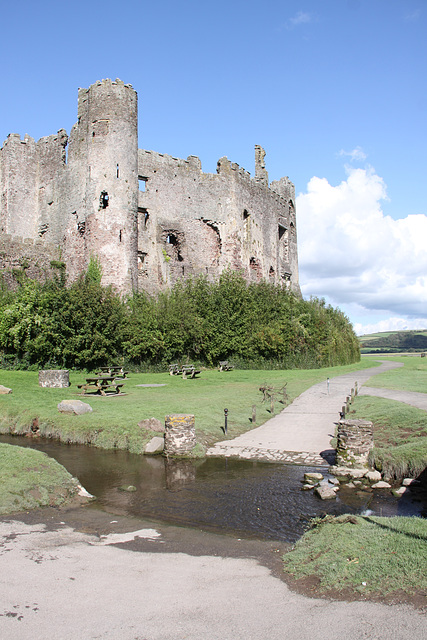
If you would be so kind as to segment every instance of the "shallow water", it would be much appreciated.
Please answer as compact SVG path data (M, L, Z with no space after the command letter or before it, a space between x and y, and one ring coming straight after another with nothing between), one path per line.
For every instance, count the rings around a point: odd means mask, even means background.
M140 456L123 451L108 451L80 445L66 445L53 441L0 435L0 442L32 447L45 452L63 465L96 499L100 507L113 513L138 516L165 522L225 533L232 533L243 538L271 539L293 542L301 536L311 518L325 514L360 513L367 509L378 515L427 515L427 504L414 502L414 496L396 499L387 492L364 493L360 496L354 491L340 491L338 500L322 501L310 491L301 491L301 482L304 472L319 471L319 468L211 458L195 461L179 461L156 457ZM121 489L130 485L136 486L136 491L128 492Z

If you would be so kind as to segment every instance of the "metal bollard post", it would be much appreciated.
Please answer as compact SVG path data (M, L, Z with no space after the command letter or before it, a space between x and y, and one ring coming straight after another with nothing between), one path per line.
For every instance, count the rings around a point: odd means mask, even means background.
M256 422L256 405L252 405L252 424L253 426Z
M225 422L224 429L226 436L227 434L227 430L228 426L227 421L228 423L228 409L226 408L225 407L224 412Z

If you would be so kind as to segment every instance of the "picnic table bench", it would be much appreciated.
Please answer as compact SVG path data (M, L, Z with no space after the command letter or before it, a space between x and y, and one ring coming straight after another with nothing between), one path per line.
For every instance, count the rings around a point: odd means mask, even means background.
M169 374L172 375L178 375L182 373L182 370L178 363L174 363L176 364L170 364L169 367Z
M234 366L230 364L228 360L224 360L226 361L220 361L218 367L219 367L219 371L229 371L233 369L234 367Z
M91 393L95 395L107 396L108 395L119 395L124 384L124 383L115 383L116 376L112 375L107 376L105 375L97 375L86 378L86 383L77 385L78 388L81 389L81 394L84 395Z
M195 378L196 375L200 374L201 371L196 369L194 365L183 365L182 368L182 376L183 380L188 378L186 377Z

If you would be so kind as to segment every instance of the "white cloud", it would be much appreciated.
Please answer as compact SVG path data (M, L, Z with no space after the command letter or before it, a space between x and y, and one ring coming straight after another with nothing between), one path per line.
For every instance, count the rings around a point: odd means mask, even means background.
M360 309L370 311L376 310L407 323L408 319L416 319L426 326L425 320L427 313L427 215L412 215L396 220L383 214L381 202L387 198L386 186L382 178L376 174L373 168L358 169L347 166L347 179L337 186L333 186L324 178L312 177L305 192L297 197L298 235L301 288L305 296L325 297L335 305L358 305Z
M354 323L354 329L357 335L364 335L381 332L392 331L415 330L425 330L427 326L427 318L412 320L401 318L392 317L373 324Z
M421 9L418 8L413 11L412 12L405 15L404 20L408 22L412 22L418 20L419 17L420 19L421 13Z
M366 154L360 146L357 146L357 147L350 151L346 151L342 150L337 154L340 156L346 156L350 157L351 161L362 161L366 160L367 156Z
M301 11L299 11L294 17L289 19L289 24L294 27L299 25L308 23L312 21L312 16L308 13Z

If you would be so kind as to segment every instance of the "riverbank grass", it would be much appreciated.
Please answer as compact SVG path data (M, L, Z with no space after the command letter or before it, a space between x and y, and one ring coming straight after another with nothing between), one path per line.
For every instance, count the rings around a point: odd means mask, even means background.
M140 453L153 434L138 427L138 422L144 419L154 417L164 424L165 416L174 413L195 414L197 440L204 448L225 437L222 428L224 424L224 408L228 409L228 438L233 438L250 429L263 423L283 409L283 394L277 393L273 414L269 402L263 404L259 387L266 384L279 389L287 383L288 403L312 385L330 378L379 364L367 358L361 362L351 365L323 369L278 371L238 370L223 372L216 370L203 370L198 378L185 380L167 373L131 373L122 388L126 395L113 397L86 397L78 394L77 384L84 384L86 373L70 372L70 388L54 389L38 387L38 372L28 371L0 370L0 383L12 389L12 394L0 396L0 432L22 434L30 432L32 428L38 431L39 435L58 438L64 442L85 444L89 443L99 447L127 449L134 453ZM79 398L91 406L94 412L78 416L58 413L57 406L62 399ZM251 423L253 404L256 408L256 424ZM152 387L141 387L146 384L165 385Z
M374 448L370 454L370 465L382 472L384 476L394 480L399 480L405 477L418 477L427 466L427 412L397 401L371 396L357 396L352 405L353 415L357 418L371 420L374 428Z
M43 453L35 450L2 443L0 443L0 515L14 513L45 506L60 506L77 494L78 490L78 481L69 474L63 466Z
M427 520L416 517L387 518L383 517L343 515L338 517L330 516L313 520L312 527L296 544L293 550L283 556L283 563L285 572L297 588L310 589L313 596L319 594L336 597L386 596L391 601L394 594L399 599L402 594L424 596L427 605Z

